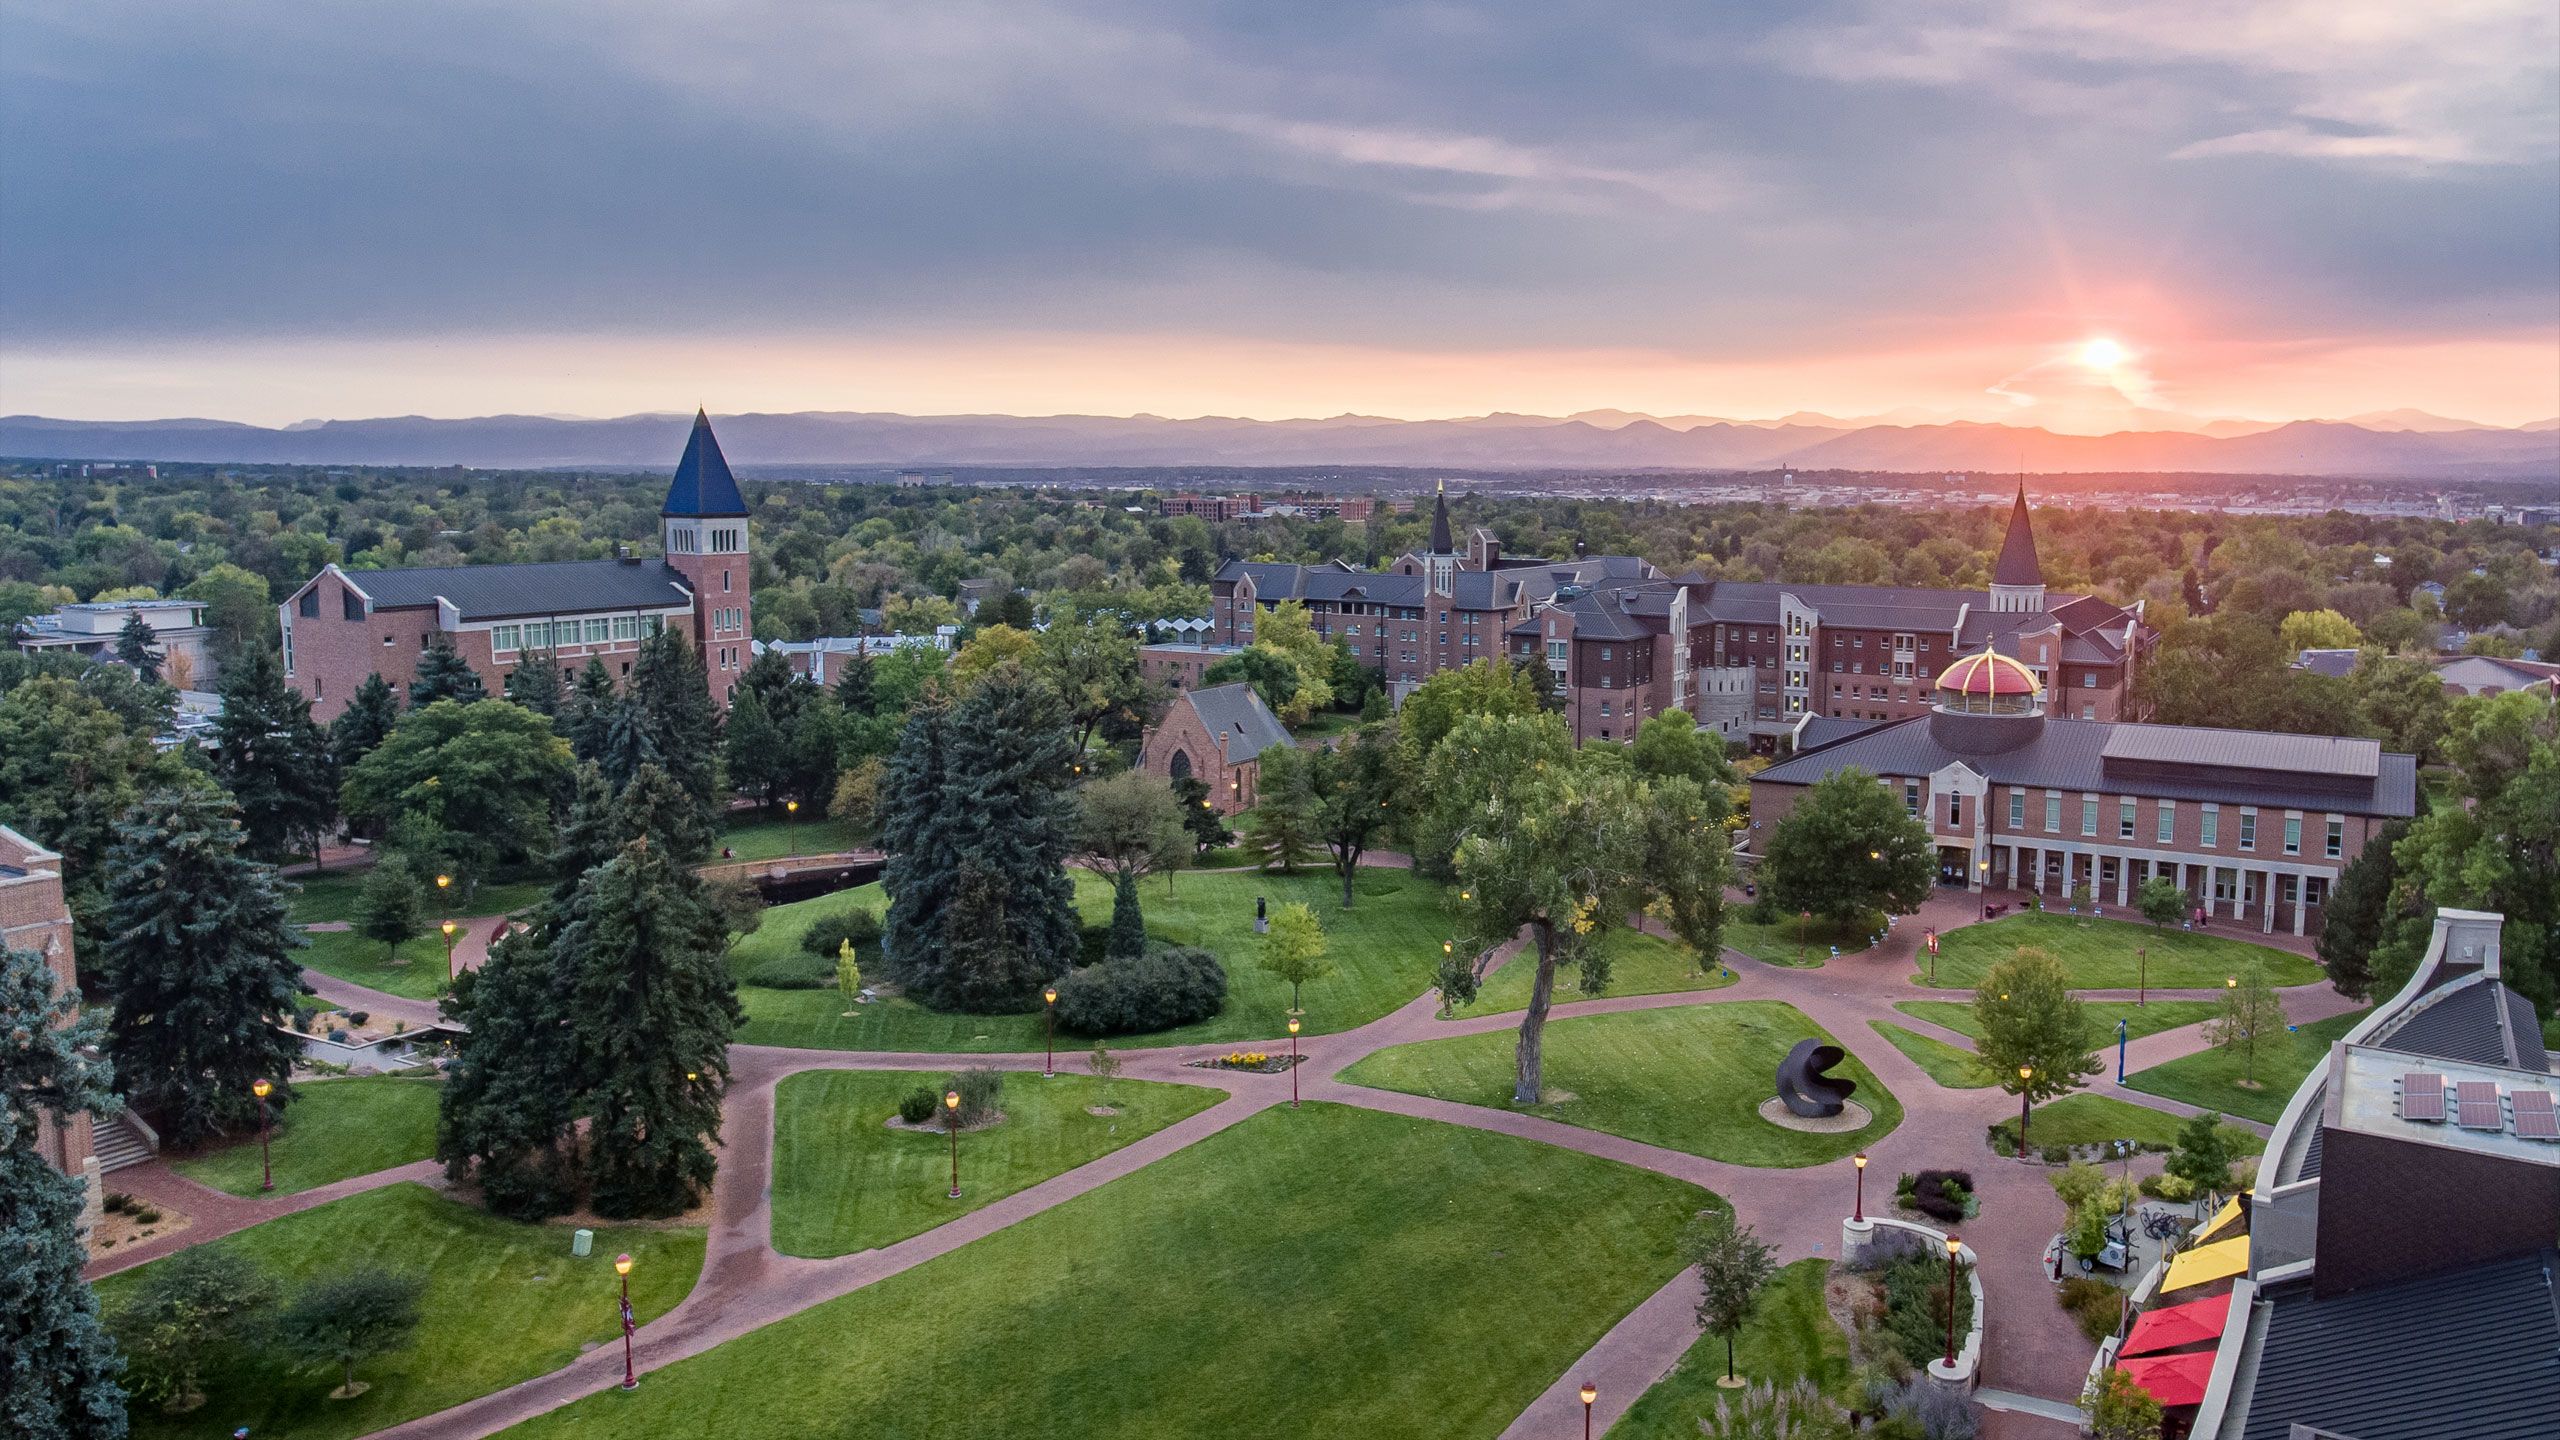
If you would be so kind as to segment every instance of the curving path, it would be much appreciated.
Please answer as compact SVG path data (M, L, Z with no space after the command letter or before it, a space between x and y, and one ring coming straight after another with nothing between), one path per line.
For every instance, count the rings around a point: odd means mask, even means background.
M1896 1001L1964 995L1914 985L1914 954L1924 927L1947 931L1980 921L1979 896L1940 895L1871 950L1811 970L1769 965L1732 949L1724 953L1736 982L1714 990L1558 1003L1552 1019L1759 998L1789 1002L1850 1049L1904 1105L1904 1122L1867 1149L1878 1177L1949 1162L1973 1168L1985 1213L1962 1231L1979 1254L1990 1317L1984 1387L2068 1403L2076 1400L2092 1349L2052 1298L2043 1252L2060 1218L2042 1166L1997 1160L1981 1144L1984 1127L2014 1112L2000 1090L1946 1090L1867 1026L1881 1019L1970 1049L1968 1038L1893 1009ZM1288 1078L1189 1068L1183 1060L1233 1048L1223 1045L1121 1050L1125 1077L1223 1089L1229 1099L1108 1155L894 1245L824 1260L786 1256L770 1247L774 1086L805 1069L931 1070L983 1065L1023 1072L1041 1068L1040 1053L951 1055L734 1046L703 1273L686 1300L635 1334L636 1366L651 1371L930 1260L1131 1173L1289 1098ZM1728 1164L1530 1115L1350 1085L1337 1078L1352 1063L1387 1046L1516 1027L1518 1012L1443 1021L1429 993L1355 1030L1300 1039L1304 1097L1503 1133L1675 1176L1718 1192L1787 1260L1835 1254L1852 1175L1843 1164L1772 1170ZM1577 1388L1587 1379L1601 1390L1593 1419L1605 1429L1696 1341L1694 1273L1682 1273L1627 1315L1507 1428L1505 1438L1574 1433L1581 1421ZM619 1382L617 1347L600 1347L561 1369L380 1433L406 1440L476 1440ZM384 1184L441 1176L428 1161L269 1202L244 1202L161 1171L144 1184L188 1187L191 1197L169 1199L197 1219L194 1228L101 1262L103 1274L271 1218ZM412 1021L433 1018L435 1008L306 971L322 996ZM2134 1041L2129 1055L2138 1070L2206 1047L2198 1025ZM2322 985L2284 992L2288 1017L2299 1023L2355 1008ZM1992 1416L1992 1435L2068 1434L2065 1423L2021 1413ZM2114 1086L2111 1071L2089 1089L2180 1115L2194 1108ZM2209 998L2209 992L2152 990L2156 998ZM1522 952L1517 940L1495 954L1496 967Z

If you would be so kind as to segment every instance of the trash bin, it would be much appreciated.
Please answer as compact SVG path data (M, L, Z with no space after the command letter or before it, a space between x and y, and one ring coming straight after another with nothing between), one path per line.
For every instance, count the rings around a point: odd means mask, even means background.
M593 1232L585 1227L574 1230L572 1252L574 1257L585 1258L591 1254L593 1241Z

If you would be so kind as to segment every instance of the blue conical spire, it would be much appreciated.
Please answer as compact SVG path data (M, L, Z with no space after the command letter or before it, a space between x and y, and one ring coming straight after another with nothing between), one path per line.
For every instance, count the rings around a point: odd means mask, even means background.
M687 445L661 510L663 516L742 517L750 513L703 410L698 412Z

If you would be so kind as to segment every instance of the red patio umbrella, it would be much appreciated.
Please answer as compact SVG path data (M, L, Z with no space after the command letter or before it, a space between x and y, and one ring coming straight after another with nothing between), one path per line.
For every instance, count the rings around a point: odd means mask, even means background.
M2170 1408L2199 1405L2203 1399L2215 1358L2212 1352L2196 1351L2119 1362L2118 1367L2162 1405Z
M2217 1297L2148 1311L2141 1315L2118 1355L2127 1357L2174 1350L2202 1342L2217 1342L2225 1327L2231 1297L2227 1293Z

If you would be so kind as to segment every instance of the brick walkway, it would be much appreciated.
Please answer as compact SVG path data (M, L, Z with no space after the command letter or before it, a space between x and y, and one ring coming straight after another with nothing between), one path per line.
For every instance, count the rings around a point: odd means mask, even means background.
M1904 1105L1904 1121L1867 1150L1879 1176L1936 1165L1973 1169L1985 1212L1961 1231L1981 1257L1989 1317L1983 1385L2044 1400L2075 1402L2093 1349L2053 1299L2044 1248L2063 1219L2043 1166L1994 1158L1982 1143L1984 1127L2015 1112L2000 1090L1946 1090L1868 1027L1882 1019L1970 1048L1967 1038L1894 1010L1895 1001L1964 995L1914 985L1915 952L1926 928L1948 931L1981 921L1979 896L1941 892L1873 949L1810 969L1771 966L1729 949L1724 956L1737 981L1717 990L1559 1003L1554 1019L1758 998L1789 1002L1849 1048ZM800 1070L1039 1069L1040 1053L954 1055L735 1047L704 1269L686 1300L636 1333L635 1362L644 1371L667 1365L930 1260L1122 1177L1289 1098L1288 1078L1187 1068L1182 1061L1232 1049L1230 1045L1121 1050L1126 1077L1222 1088L1231 1099L1110 1154L892 1246L824 1260L784 1256L770 1247L774 1085ZM1348 1085L1337 1077L1354 1061L1390 1045L1514 1028L1517 1014L1442 1021L1428 993L1364 1027L1301 1040L1304 1097L1518 1136L1688 1180L1725 1196L1785 1260L1835 1255L1852 1173L1844 1163L1788 1170L1737 1166L1520 1113ZM1623 1318L1514 1422L1505 1438L1572 1434L1580 1425L1578 1386L1588 1379L1601 1390L1593 1419L1605 1429L1696 1340L1694 1274L1682 1274ZM619 1353L604 1346L559 1370L381 1433L407 1440L475 1440L619 1382ZM261 1204L217 1194L155 1167L149 1185L187 1187L169 1201L197 1219L186 1233L114 1256L113 1269L364 1189L435 1173L429 1162ZM306 971L322 995L404 1018L432 1017L433 1008ZM2136 1070L2205 1048L2199 1025L2135 1041L2128 1054ZM2284 992L2287 1015L2299 1024L2355 1008L2322 985ZM1987 1415L1989 1436L2062 1435L2062 1424L2033 1414ZM2090 1089L2180 1115L2192 1108L2113 1086L2111 1070ZM2154 990L2157 999L2209 998L2211 992ZM1522 952L1517 941L1497 953L1496 966Z

